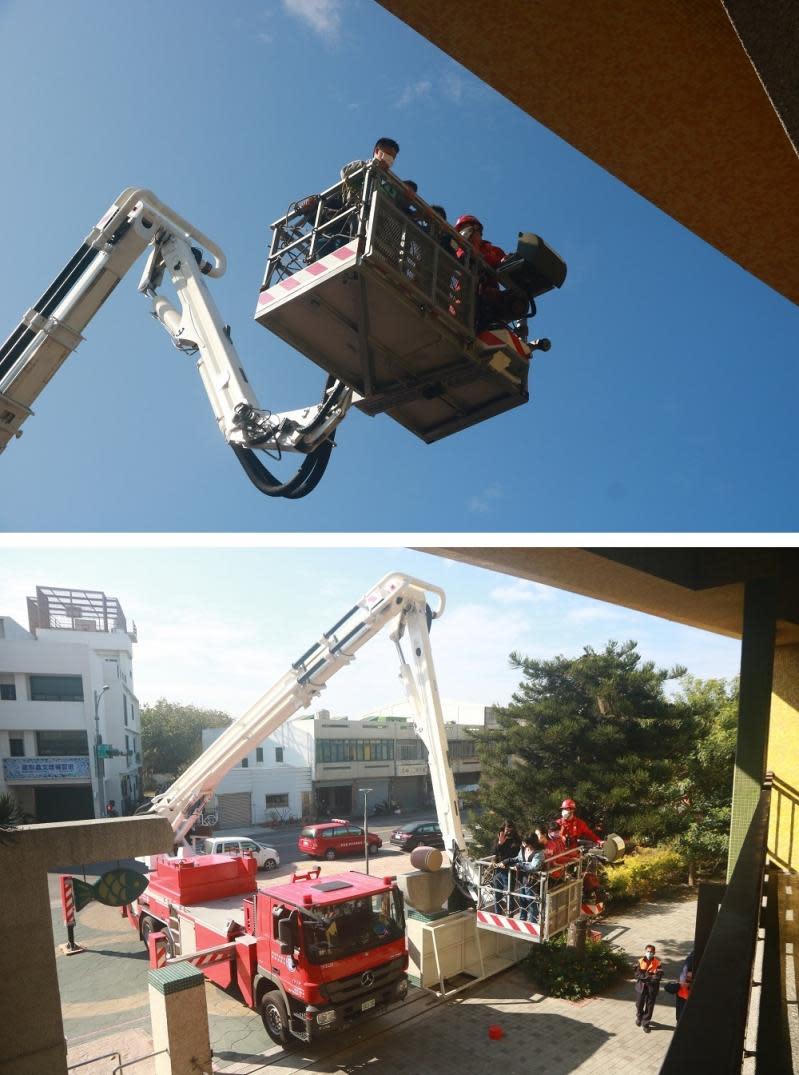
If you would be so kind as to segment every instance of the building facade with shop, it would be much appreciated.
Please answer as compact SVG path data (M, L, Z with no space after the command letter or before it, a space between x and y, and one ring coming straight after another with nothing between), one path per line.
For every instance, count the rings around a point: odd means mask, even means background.
M426 751L410 721L406 703L386 706L359 720L333 716L326 710L293 719L248 754L219 784L214 806L220 829L340 816L356 818L363 812L362 788L369 788L368 803L370 811L433 809L433 797ZM494 721L492 708L470 703L443 702L450 758L457 787L465 791L477 786L480 768L474 740L469 736L468 727L489 725ZM222 733L223 729L203 730L204 748Z
M0 616L0 791L13 794L26 818L40 823L106 816L106 805L113 799L120 814L131 812L141 797L141 747L139 705L133 686L132 651L136 627L129 631L119 601L101 592L39 586L27 602L28 628L7 615Z

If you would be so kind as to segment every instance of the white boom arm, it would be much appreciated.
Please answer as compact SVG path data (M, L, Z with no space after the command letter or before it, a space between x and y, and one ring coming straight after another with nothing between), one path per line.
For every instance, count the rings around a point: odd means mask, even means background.
M391 637L398 644L406 628L413 650L412 667L402 659L402 677L415 712L417 729L429 729L423 737L429 751L436 804L448 846L463 849L463 839L453 781L446 758L446 738L429 643L428 621L442 616L446 597L440 588L402 574L387 574L292 665L287 673L242 716L232 723L166 791L154 798L148 810L166 816L174 829L176 844L184 841L224 775L245 755L319 695L336 672L353 661L359 649L386 626L394 626ZM428 593L438 598L436 610L430 610L427 601Z
M138 289L152 300L153 312L180 351L199 354L197 366L222 436L233 448L249 477L264 493L295 498L309 492L319 480L329 457L334 431L352 403L352 390L330 378L320 404L282 415L260 409L224 323L201 277L220 277L227 265L221 248L147 190L129 187L117 198L59 274L0 349L0 453L20 430L40 392L83 338L81 333L125 274L148 247L153 247ZM307 457L301 475L281 484L254 458L253 448L275 453L298 452ZM180 311L156 290L168 272L181 307ZM214 261L204 260L203 249Z

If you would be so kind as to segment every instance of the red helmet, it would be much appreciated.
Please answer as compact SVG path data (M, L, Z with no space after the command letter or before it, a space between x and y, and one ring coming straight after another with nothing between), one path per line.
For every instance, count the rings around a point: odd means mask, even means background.
M568 798L564 799L561 805L561 809L569 809L573 810L576 809L576 804L574 800Z
M483 224L473 215L466 214L459 217L455 222L454 226L455 230L460 231L462 227L469 225L478 227L483 232Z

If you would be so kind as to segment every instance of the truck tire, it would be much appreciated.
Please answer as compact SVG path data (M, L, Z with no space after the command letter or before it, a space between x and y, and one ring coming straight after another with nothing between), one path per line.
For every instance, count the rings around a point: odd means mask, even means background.
M278 867L276 861L272 858L268 858L264 865L265 870L270 871L274 870Z
M377 854L379 849L376 844L369 843L368 848L368 855L373 856Z
M164 927L150 916L146 915L142 918L140 936L146 950L148 950L148 941L149 937L152 933L161 931Z
M328 848L324 854L324 858L329 861L335 860L336 856L335 850L332 848Z
M264 1027L271 1040L277 1044L286 1047L292 1039L288 1026L288 1016L285 1004L279 991L273 990L266 993L261 1000L260 1009L261 1016Z

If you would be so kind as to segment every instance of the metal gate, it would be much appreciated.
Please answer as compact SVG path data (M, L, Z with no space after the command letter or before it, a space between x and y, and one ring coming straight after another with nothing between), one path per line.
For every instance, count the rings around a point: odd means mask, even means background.
M245 828L252 825L252 801L250 791L237 793L221 794L217 796L218 824L219 829Z

